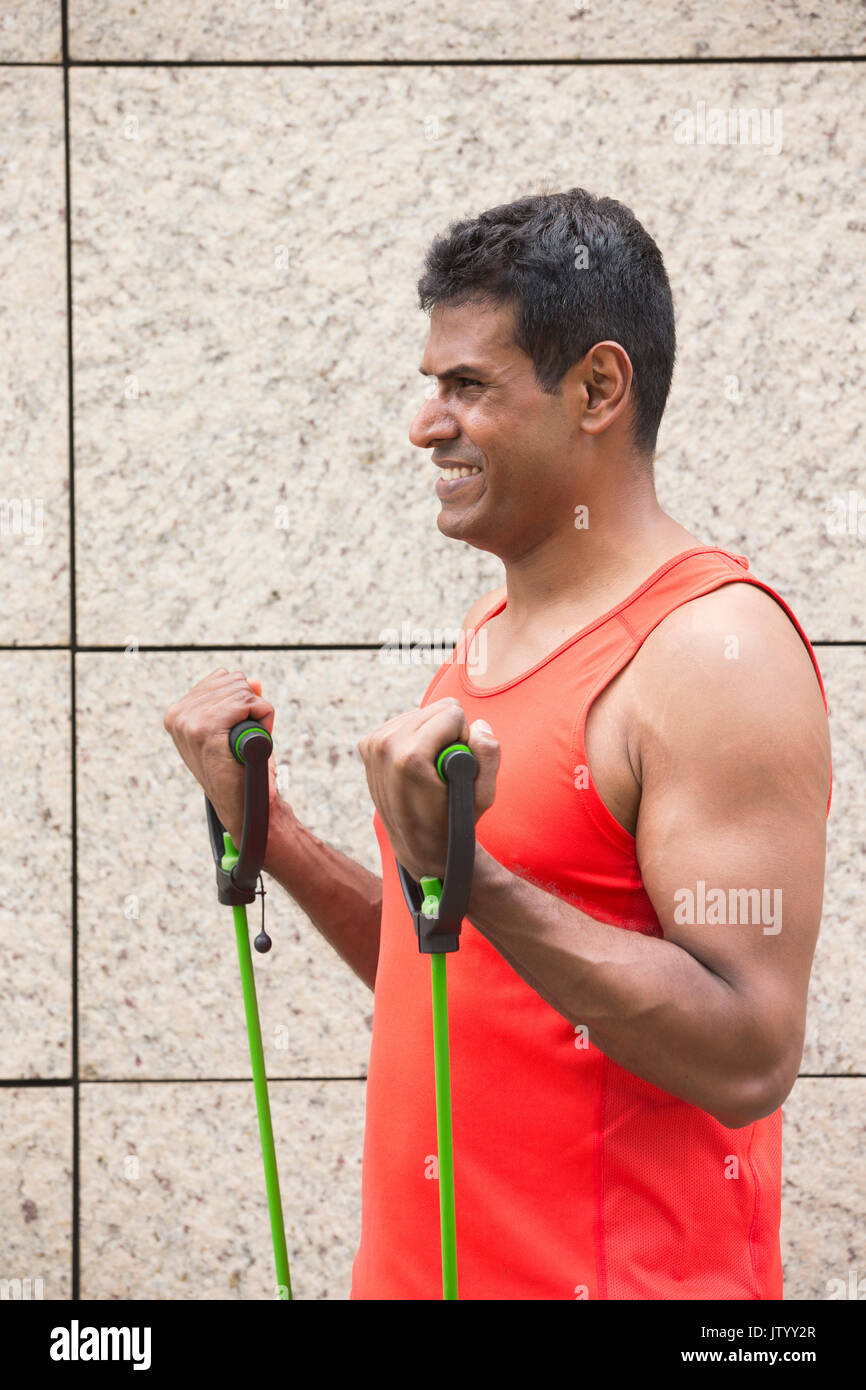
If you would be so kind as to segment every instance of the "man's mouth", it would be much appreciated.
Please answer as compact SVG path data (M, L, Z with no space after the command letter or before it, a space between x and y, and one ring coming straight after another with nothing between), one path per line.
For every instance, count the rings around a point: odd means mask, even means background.
M442 474L436 481L435 489L437 496L441 499L449 498L459 493L475 491L479 490L479 481L483 475L481 469L476 467L460 466L442 469Z
M473 475L481 471L479 467L474 465L464 465L460 465L448 466L442 467L442 477L448 480Z

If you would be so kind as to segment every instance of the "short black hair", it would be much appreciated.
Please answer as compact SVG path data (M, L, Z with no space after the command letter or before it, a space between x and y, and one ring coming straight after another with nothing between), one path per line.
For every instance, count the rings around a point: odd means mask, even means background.
M495 304L513 304L516 345L532 358L536 380L545 392L556 393L565 372L598 342L612 339L626 350L633 366L633 438L638 451L652 456L672 377L676 349L674 311L670 286L659 248L628 207L611 198L598 198L576 186L566 191L527 196L450 225L445 235L435 237L427 253L424 272L417 285L421 309L429 312L436 303L454 307L476 298Z

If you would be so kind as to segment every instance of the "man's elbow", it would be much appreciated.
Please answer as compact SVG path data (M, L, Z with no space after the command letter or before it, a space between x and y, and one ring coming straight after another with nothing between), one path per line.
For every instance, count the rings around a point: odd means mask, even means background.
M780 1108L792 1090L799 1068L799 1057L793 1065L788 1061L774 1072L766 1071L739 1084L723 1105L713 1108L709 1112L718 1122L730 1129L744 1128L774 1113Z

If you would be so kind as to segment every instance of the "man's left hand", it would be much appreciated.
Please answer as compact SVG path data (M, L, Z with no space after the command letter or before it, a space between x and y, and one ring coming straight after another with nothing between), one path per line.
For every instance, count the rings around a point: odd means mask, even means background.
M459 741L468 745L479 763L475 784L475 822L493 803L501 749L486 721L479 719L469 726L459 700L450 696L392 718L372 733L362 737L357 746L364 762L369 789L398 862L417 880L423 875L444 878L446 865L448 832L448 788L436 771L435 760L442 748Z

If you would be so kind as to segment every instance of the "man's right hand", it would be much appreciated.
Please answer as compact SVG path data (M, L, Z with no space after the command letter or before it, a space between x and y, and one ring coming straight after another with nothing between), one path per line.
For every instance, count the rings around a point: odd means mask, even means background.
M240 670L230 673L224 668L219 668L200 681L165 713L164 726L172 738L183 760L202 787L236 846L240 848L243 820L244 767L232 756L227 734L235 724L247 719L255 719L272 735L275 708L262 697L260 680L248 678ZM268 764L271 809L277 794L275 758L272 751Z

